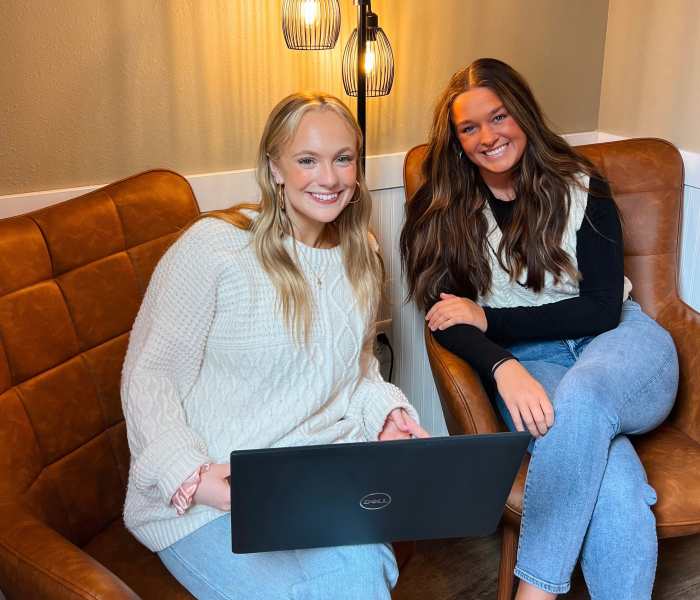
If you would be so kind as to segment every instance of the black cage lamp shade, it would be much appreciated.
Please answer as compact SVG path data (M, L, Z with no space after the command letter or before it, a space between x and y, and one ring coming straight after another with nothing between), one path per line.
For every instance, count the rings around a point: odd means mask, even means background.
M285 41L288 48L298 50L317 50L334 48L339 36L341 17L339 0L283 0L282 9L282 25Z
M376 14L370 12L367 16L367 37L365 49L364 70L366 81L366 97L384 96L389 94L392 88L394 76L394 64L392 48L385 33L378 25L378 18ZM350 96L358 96L358 29L355 27L344 49L342 64L342 73L345 92Z

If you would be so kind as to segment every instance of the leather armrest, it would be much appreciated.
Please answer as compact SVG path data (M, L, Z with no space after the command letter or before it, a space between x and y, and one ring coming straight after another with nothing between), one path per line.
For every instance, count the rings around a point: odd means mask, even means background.
M675 297L660 310L656 320L671 333L678 351L680 375L679 388L676 403L670 420L672 424L700 444L700 313L689 306L679 298Z
M441 346L434 338L426 324L424 331L426 348L435 382L441 402L448 430L452 434L462 434L491 433L505 430L496 414L476 372L464 361Z
M79 599L102 600L139 600L138 596L115 575L72 543L38 519L20 504L13 502L0 505L0 587L9 599L17 598L39 600L74 600Z

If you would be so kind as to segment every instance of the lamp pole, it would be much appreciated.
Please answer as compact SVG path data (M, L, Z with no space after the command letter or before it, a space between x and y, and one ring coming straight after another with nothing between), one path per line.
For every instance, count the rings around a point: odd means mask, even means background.
M367 16L371 9L371 0L354 0L355 5L358 7L358 39L357 62L357 119L362 135L362 144L360 156L360 162L363 174L365 170L366 145L365 143L366 123L366 82L365 59L367 36Z

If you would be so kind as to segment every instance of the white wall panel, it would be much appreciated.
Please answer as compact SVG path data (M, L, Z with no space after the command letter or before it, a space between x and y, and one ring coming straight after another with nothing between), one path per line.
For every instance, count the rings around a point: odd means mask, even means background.
M407 304L403 302L406 292L404 283L402 279L399 252L399 237L404 217L404 188L373 191L373 207L372 228L379 240L387 274L386 296L388 304L385 309L385 316L391 316L392 322L390 337L395 353L395 360L393 382L403 390L420 415L423 426L433 435L446 435L447 432L439 400L426 354L423 336L423 317L412 303Z
M686 185L684 196L683 221L681 238L680 283L680 294L683 299L696 310L700 310L700 188Z

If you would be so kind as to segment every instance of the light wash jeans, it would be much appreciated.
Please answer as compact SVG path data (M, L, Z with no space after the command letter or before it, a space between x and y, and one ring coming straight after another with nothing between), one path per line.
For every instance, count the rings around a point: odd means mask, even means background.
M158 553L165 566L186 589L199 600L390 600L390 591L398 579L398 569L392 549L384 544L345 546L302 550L244 554L234 554L231 550L231 528L229 515L223 515Z
M555 420L553 427L534 443L525 489L522 520L515 574L521 579L551 593L566 593L570 587L570 577L579 556L592 600L643 600L651 597L657 558L657 541L654 516L650 508L656 501L655 491L648 485L643 467L627 435L650 431L664 420L672 408L678 384L678 365L675 347L669 334L643 312L636 302L629 300L624 303L619 327L598 336L571 340L540 341L514 344L509 349L546 390L554 406ZM509 428L515 428L501 397L497 396L496 403Z

